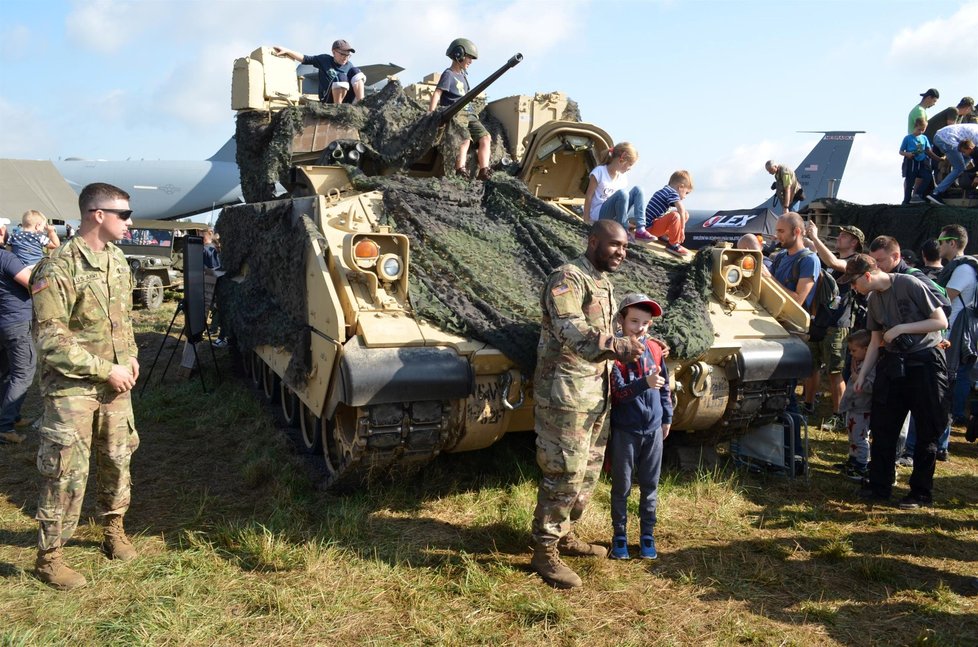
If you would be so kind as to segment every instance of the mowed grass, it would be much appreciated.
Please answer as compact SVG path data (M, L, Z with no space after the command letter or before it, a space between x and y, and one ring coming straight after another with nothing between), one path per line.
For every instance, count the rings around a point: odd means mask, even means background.
M585 588L568 592L550 590L528 569L530 526L538 476L531 433L512 435L488 450L442 457L413 477L342 497L316 490L314 469L298 454L273 410L232 369L227 351L219 351L220 385L207 370L208 394L197 380L178 379L173 368L160 386L166 348L145 395L134 400L141 445L133 460L133 504L126 521L141 557L129 564L110 562L99 553L100 529L92 522L94 478L80 529L66 551L69 561L89 579L90 587L71 593L56 592L34 579L37 438L0 449L0 576L0 634L4 645L671 645L978 645L978 592L970 583L978 574L978 447L965 443L962 429L954 429L951 463L938 463L935 508L911 512L857 504L853 486L831 467L846 455L843 435L814 429L811 481L748 474L725 466L663 476L657 534L660 559L654 563L568 560L584 577ZM144 378L172 314L172 306L155 314L137 312ZM609 541L609 483L602 482L578 530L587 540ZM41 404L32 390L25 413L36 416ZM905 491L907 471L901 470L898 492Z

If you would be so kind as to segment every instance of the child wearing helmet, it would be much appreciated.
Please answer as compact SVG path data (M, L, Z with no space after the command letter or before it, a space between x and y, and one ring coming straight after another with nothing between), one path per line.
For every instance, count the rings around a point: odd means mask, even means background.
M472 61L478 58L478 50L473 42L464 38L456 38L449 46L445 54L452 60L452 65L442 73L429 105L429 112L433 112L438 107L450 106L455 103L470 90L467 74L467 70ZM455 165L456 173L465 178L470 177L466 166L469 147L472 140L477 141L478 180L488 180L491 172L489 168L491 136L470 105L465 108L470 136L461 143Z

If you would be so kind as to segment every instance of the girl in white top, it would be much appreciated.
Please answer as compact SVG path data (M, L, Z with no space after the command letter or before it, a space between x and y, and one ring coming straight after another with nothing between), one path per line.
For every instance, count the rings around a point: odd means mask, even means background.
M627 229L629 220L636 220L639 213L644 207L644 200L640 188L634 187L628 191L627 171L638 161L638 153L634 146L627 142L621 142L608 150L605 161L591 172L585 196L584 212L589 220L593 221L610 218L619 222Z

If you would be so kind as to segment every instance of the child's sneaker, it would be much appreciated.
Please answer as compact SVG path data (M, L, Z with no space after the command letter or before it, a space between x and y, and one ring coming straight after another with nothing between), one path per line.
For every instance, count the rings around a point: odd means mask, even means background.
M859 483L861 483L863 479L868 479L869 475L868 466L865 465L861 466L857 463L854 462L847 465L844 470L845 476L850 480Z
M677 244L666 245L666 250L671 253L680 257L684 257L689 253L687 249L677 243Z
M627 539L625 536L617 535L613 537L611 549L609 556L612 559L623 560L627 560L631 558L627 544Z
M657 559L657 553L653 535L642 535L640 539L640 558L652 560Z
M655 241L656 237L651 234L646 230L636 230L634 236L636 240L647 241Z

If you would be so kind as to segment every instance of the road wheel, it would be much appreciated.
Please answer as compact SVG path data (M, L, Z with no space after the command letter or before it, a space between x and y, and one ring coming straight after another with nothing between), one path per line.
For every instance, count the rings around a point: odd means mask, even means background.
M280 379L269 365L262 363L262 380L261 384L264 397L269 403L276 403L279 395Z
M321 421L305 404L300 403L299 430L299 438L304 449L309 453L319 453L322 448Z
M283 418L288 427L297 428L300 423L299 417L300 415L300 403L297 396L287 385L284 380L279 380L279 396Z
M362 452L361 445L358 441L357 421L360 409L340 404L337 408L332 420L321 420L321 443L327 471L325 487L341 489L359 482L361 475L358 470Z
M158 276L154 275L148 275L142 279L139 285L139 300L147 310L155 310L162 306L164 295L164 291L162 279Z

